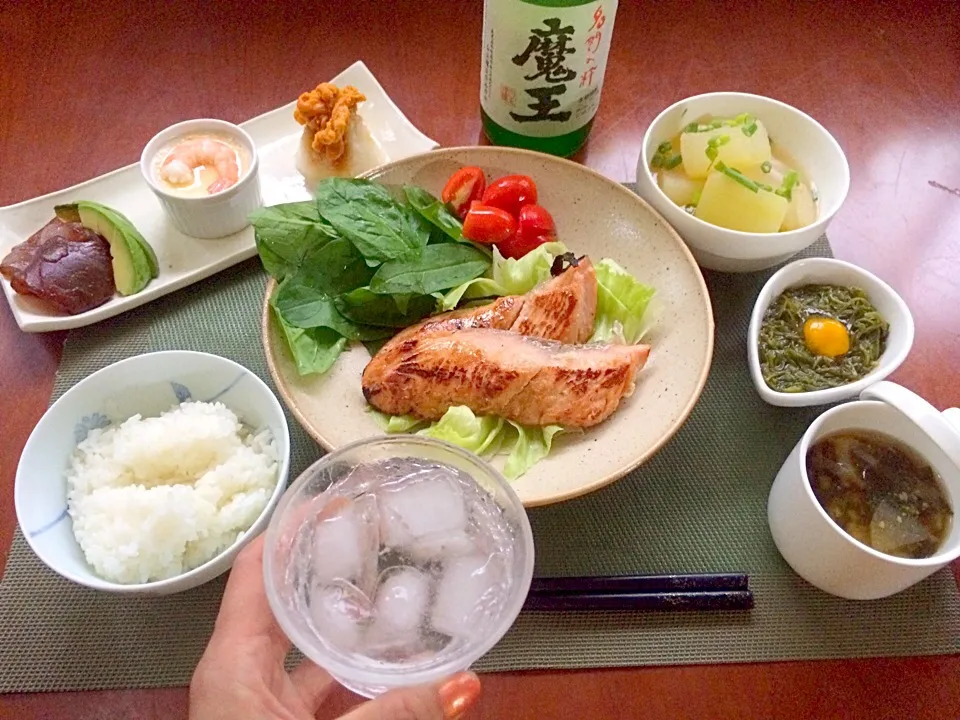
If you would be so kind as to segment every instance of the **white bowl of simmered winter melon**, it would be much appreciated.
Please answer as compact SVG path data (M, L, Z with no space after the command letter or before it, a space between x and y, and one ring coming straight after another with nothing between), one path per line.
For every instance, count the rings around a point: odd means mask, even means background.
M715 92L682 99L659 114L645 133L637 170L637 191L679 232L702 267L725 272L753 272L777 265L818 240L844 201L849 187L849 167L841 147L827 130L804 112L771 98L745 93Z

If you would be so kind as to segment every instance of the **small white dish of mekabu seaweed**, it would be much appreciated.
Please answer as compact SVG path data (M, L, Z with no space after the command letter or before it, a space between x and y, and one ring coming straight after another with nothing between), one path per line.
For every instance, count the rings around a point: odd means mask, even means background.
M773 405L791 407L826 405L857 396L864 388L889 376L902 364L912 347L914 336L914 320L904 300L886 283L871 273L851 263L829 258L808 258L788 264L775 273L762 288L753 309L747 337L747 357L752 380L762 399ZM852 289L863 291L867 304L860 301L858 306L875 310L886 325L885 331L876 333L882 335L881 349L868 355L864 362L855 363L852 354L860 351L857 346L859 327L849 316L834 318L829 311L810 306L798 309L796 333L804 338L804 347L796 349L801 358L810 355L811 370L826 369L824 376L832 376L832 381L814 389L819 383L810 383L810 373L787 390L779 379L774 379L773 364L787 362L790 353L761 348L764 322L771 319L767 313L785 292L812 285L833 286L842 291ZM848 380L837 381L841 364L862 368L863 374L846 372ZM835 367L839 372L828 372Z

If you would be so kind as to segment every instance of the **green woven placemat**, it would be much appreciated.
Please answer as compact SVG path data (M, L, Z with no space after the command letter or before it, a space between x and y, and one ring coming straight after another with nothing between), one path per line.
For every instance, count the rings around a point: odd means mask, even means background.
M769 272L746 276L712 275L707 278L717 320L714 364L701 401L675 439L646 465L613 485L580 499L530 511L536 542L538 575L575 575L685 571L749 571L757 605L751 613L524 613L504 639L476 665L482 671L735 662L897 655L956 653L960 636L960 600L952 574L945 570L893 598L870 602L844 601L819 592L796 577L778 556L766 524L766 497L776 470L818 410L777 409L763 403L752 388L745 364L745 338L750 307ZM97 593L60 579L37 560L18 531L0 589L0 692L185 686L210 634L223 587L223 578L189 592L165 598L138 599ZM211 351L243 363L269 382L260 342L259 313L265 278L255 259L133 312L70 334L53 396L103 366L135 354L166 348ZM291 417L293 478L321 453ZM830 255L825 237L804 254Z

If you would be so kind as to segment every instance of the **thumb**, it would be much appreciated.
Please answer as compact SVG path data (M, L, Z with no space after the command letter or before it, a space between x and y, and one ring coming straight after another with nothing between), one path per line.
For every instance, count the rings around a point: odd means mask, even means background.
M481 689L479 677L472 672L461 672L443 682L393 690L375 699L361 705L340 719L343 720L457 720L463 716L468 709L474 705L480 694Z

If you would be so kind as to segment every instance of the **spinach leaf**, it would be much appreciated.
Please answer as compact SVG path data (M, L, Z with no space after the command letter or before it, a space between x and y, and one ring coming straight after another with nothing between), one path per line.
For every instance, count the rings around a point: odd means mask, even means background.
M420 296L408 293L398 293L393 295L393 299L397 308L401 314L405 314L408 312L409 302L414 298Z
M462 224L458 218L448 210L445 204L428 192L419 187L411 186L404 186L403 190L409 204L413 207L415 211L437 228L454 240L459 241L463 239Z
M403 328L414 323L431 314L436 306L436 299L427 295L419 295L403 298L405 305L403 309L399 308L395 296L374 294L365 286L339 296L335 300L336 306L343 316L357 323L388 328Z
M308 250L302 261L299 276L306 284L313 285L331 295L338 295L358 287L367 285L374 274L375 270L367 265L364 258L352 243L344 238L337 238L320 247Z
M447 243L426 246L419 257L411 260L393 260L380 266L370 282L370 291L379 294L411 293L424 295L452 288L480 276L490 268L490 259L481 251L468 245Z
M353 340L370 340L382 337L389 333L382 328L362 326L346 318L338 311L333 297L312 285L304 283L301 276L297 275L284 280L279 287L274 297L274 305L284 322L295 328L307 329L323 327L333 330L345 338Z
M347 340L332 329L321 327L305 330L288 325L273 306L274 316L286 341L288 348L301 376L317 373L323 373L331 368L345 347Z
M354 179L331 178L321 182L317 189L317 204L323 217L339 232L353 243L364 257L368 265L375 266L383 262L396 259L410 259L416 257L429 240L429 225L412 210L398 204L384 187L366 180Z
M321 217L314 200L276 205L257 209L248 216L254 228L257 249L265 269L270 275L279 280L294 272L300 265L305 254L309 250L320 247L339 237L337 231Z

